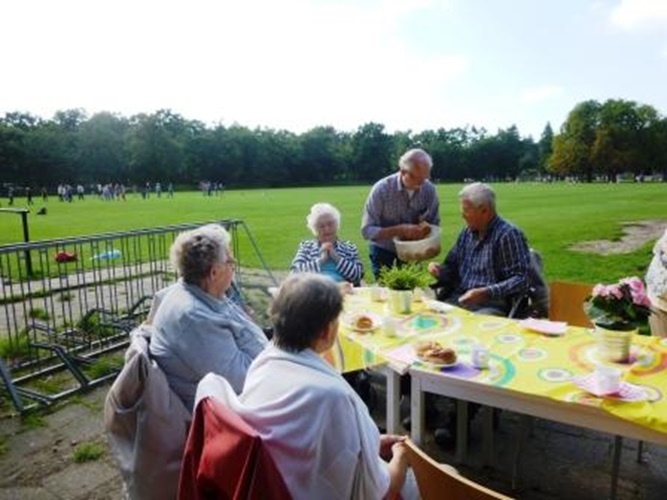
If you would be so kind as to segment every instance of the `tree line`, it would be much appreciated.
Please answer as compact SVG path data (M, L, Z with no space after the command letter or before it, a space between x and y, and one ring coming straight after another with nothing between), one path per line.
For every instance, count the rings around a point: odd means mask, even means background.
M601 176L611 179L618 173L628 172L637 175L667 171L667 121L653 107L622 100L610 100L603 103L588 100L575 106L557 134L547 122L539 141L521 136L516 125L494 133L475 127L429 130L416 133L409 131L388 132L382 124L369 122L350 132L339 131L329 126L316 127L301 134L265 128L248 128L237 124L209 126L167 110L127 117L106 111L89 116L81 109L58 111L48 120L23 112L6 113L0 121L0 183L39 187L68 183L106 183L143 184L157 181L193 186L205 179L237 187L347 184L371 182L395 170L398 157L408 148L417 146L428 150L434 161L432 176L442 182L459 182L469 179L512 180L521 177L569 177L589 181Z

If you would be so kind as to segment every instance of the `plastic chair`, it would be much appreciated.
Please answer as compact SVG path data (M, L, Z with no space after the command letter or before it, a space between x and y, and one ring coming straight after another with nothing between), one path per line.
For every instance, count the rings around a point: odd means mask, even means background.
M549 319L553 321L565 321L570 325L584 327L592 327L593 325L584 311L583 306L585 300L592 292L592 285L560 281L554 281L549 284L550 293L549 308Z
M420 494L423 500L477 500L500 499L511 499L511 498L483 486L460 475L453 467L436 462L423 451L413 442L409 439L405 441L408 452L408 459L416 478Z

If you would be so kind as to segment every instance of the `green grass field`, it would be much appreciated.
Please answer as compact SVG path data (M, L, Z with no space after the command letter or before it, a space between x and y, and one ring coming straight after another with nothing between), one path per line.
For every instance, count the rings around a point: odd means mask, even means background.
M341 237L356 242L362 255L367 256L367 248L359 233L361 212L369 186L341 187L226 191L221 197L205 197L198 193L177 193L173 199L154 197L144 201L137 195L130 195L126 202L105 202L93 197L67 204L50 197L47 216L30 215L30 236L33 241L68 236L93 234L117 230L159 226L182 222L196 222L227 218L239 218L246 222L269 266L274 269L288 268L299 241L311 236L304 223L311 204L321 201L333 203L342 211ZM618 239L621 235L621 222L653 219L667 220L667 190L665 184L496 184L500 214L523 228L531 246L542 252L547 277L585 282L611 281L626 275L643 275L651 257L652 241L632 253L608 256L570 251L569 246L576 242L601 239ZM463 224L459 211L457 193L462 185L439 185L443 233L443 251L450 247ZM20 217L0 212L0 245L22 240ZM245 265L257 265L257 260L252 258L247 239L240 235L241 248ZM32 212L42 206L41 199L37 199ZM21 207L25 200L18 198L14 207ZM4 198L1 206L8 206Z

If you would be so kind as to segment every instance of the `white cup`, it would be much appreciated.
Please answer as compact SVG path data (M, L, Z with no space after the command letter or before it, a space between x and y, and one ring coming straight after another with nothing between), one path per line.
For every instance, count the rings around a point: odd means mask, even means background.
M370 289L370 296L372 301L380 302L384 300L385 298L385 291L382 287L378 286L372 286Z
M595 370L595 377L598 390L600 394L608 394L617 392L620 390L621 384L622 373L619 369L603 365L598 365Z
M388 316L383 318L382 327L382 333L387 337L391 338L396 337L397 333L397 324L395 320Z
M485 345L481 344L474 344L471 350L471 360L474 367L480 369L485 369L489 367L489 350Z

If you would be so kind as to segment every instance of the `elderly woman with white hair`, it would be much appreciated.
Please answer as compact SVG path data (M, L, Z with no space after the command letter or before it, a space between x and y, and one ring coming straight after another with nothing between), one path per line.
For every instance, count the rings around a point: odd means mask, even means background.
M170 386L192 412L197 384L206 373L213 372L223 376L237 393L241 393L248 368L253 360L264 348L268 342L263 332L242 309L225 295L233 281L235 262L230 247L230 236L224 228L215 223L178 234L171 248L170 253L171 262L180 277L176 284L169 287L156 312L152 322L156 330L150 342L150 353L164 372Z
M355 286L359 284L364 272L363 264L360 259L356 245L348 241L339 240L338 235L341 216L339 211L329 203L318 203L313 205L307 218L307 226L317 238L302 241L294 258L291 265L291 270L295 272L311 272L325 275L337 282L352 282Z

